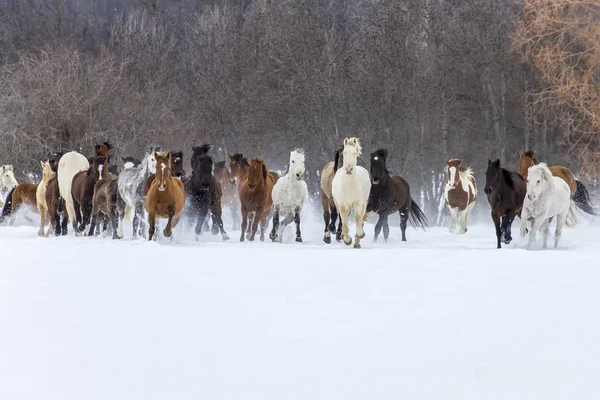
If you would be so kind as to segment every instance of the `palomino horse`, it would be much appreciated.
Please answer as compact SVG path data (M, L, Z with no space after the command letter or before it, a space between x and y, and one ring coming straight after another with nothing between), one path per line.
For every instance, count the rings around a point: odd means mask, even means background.
M73 204L75 208L76 221L73 225L76 232L82 233L86 234L91 223L92 205L95 185L100 180L102 176L107 180L110 174L108 170L103 168L108 158L104 156L96 156L87 171L81 171L74 176L72 186L72 192Z
M290 152L290 157L287 174L278 179L272 190L272 197L274 209L273 216L273 225L270 237L272 241L276 241L278 237L282 242L282 236L287 225L294 221L296 226L296 242L302 242L302 238L300 228L300 213L308 197L308 188L306 182L302 180L305 170L305 157L303 149L297 149ZM281 224L281 231L279 219L280 213L284 213L285 217Z
M101 174L100 179L95 185L92 206L92 216L90 229L87 235L92 236L97 224L102 223L103 237L107 234L108 223L111 221L113 233L113 239L117 239L118 223L118 209L117 205L118 185L117 179ZM108 170L108 157L104 162L104 167L101 171Z
M515 216L520 215L526 191L526 185L524 180L521 175L516 172L507 170L500 167L500 159L494 161L488 160L488 167L486 173L486 182L484 191L491 207L491 215L495 225L497 240L497 248L501 248L501 240L506 244L510 243L512 239L511 232L511 226Z
M57 172L57 178L60 197L64 199L69 219L75 228L76 230L77 218L72 193L73 178L81 171L86 171L90 168L90 164L85 156L77 152L73 151L65 154L59 160ZM58 207L60 207L62 203L58 202Z
M332 182L332 193L335 204L342 220L342 239L347 246L353 243L349 233L348 221L350 212L354 210L356 227L355 241L354 248L361 248L360 241L365 236L364 229L364 223L367 219L367 208L371 186L371 182L368 171L363 167L357 165L357 160L361 153L362 149L358 138L353 137L344 139L343 159L343 167L336 172Z
M527 233L527 223L531 220L531 228L526 246L527 250L535 239L537 231L541 228L543 233L543 247L547 248L547 242L549 226L551 219L556 216L556 227L554 248L557 248L565 221L570 208L571 200L571 192L567 183L561 178L555 176L544 162L528 168L528 178L526 183L527 191L522 208L520 231L522 237Z
M119 220L117 236L121 239L124 235L123 228L123 221L127 215L128 217L133 209L134 212L133 223L133 239L136 239L138 235L138 227L140 227L140 235L145 236L144 208L145 200L144 186L150 175L156 173L156 159L154 156L154 151L160 151L160 148L147 147L147 152L139 166L125 169L120 174L118 178L118 193L117 201L119 216Z
M456 228L457 214L460 224L459 234L463 234L467 232L468 217L475 204L477 193L476 182L471 168L461 167L461 159L448 159L446 163L447 182L445 188L444 196L451 214L450 232L454 232Z
M13 167L12 165L4 165L0 167L0 207L4 207L6 197L7 197L8 193L12 191L18 184L14 176Z
M55 173L48 162L41 162L42 174L42 179L37 188L36 195L37 208L40 215L40 228L38 233L41 237L45 235L44 229L45 231L46 220L48 213L48 207L46 199L46 194L48 182L55 177Z
M342 157L343 148L340 148L334 152L334 161L328 163L322 168L320 176L320 185L321 201L323 209L323 216L325 224L325 231L323 241L328 244L331 243L331 234L336 233L336 240L341 241L342 221L340 217L338 227L336 232L336 220L338 219L338 214L332 194L332 184L333 178L336 172L343 165L343 155Z
M206 144L202 146L192 147L193 153L191 158L192 176L184 184L189 204L188 217L190 220L197 219L195 226L196 240L201 235L203 225L210 210L213 223L212 233L215 235L220 232L223 240L229 240L229 236L226 233L223 226L221 200L222 193L220 184L216 178L212 173L213 169L213 161L208 152L212 147L212 145ZM190 225L194 226L193 221Z
M156 218L168 218L167 224L163 231L164 237L172 237L172 228L176 227L185 203L185 191L184 186L180 179L171 176L171 151L163 155L156 153L154 155L156 162L156 177L146 197L146 205L149 215L149 229L148 236L149 240L156 238L155 234Z
M264 241L266 228L273 204L272 195L272 189L279 177L275 172L268 171L262 158L251 158L249 170L241 182L239 189L239 194L241 205L242 220L240 240L242 243L245 239L245 235L250 219L251 229L248 239L253 242L260 222L261 227L260 240Z
M231 175L226 165L225 161L215 162L213 173L218 182L221 184L222 196L221 202L223 206L230 209L232 217L233 228L234 230L239 227L240 219L239 215L240 205L238 190L234 183L232 183Z
M409 184L405 179L399 176L391 176L387 168L387 161L388 151L385 149L377 149L371 156L371 184L367 212L374 212L380 215L375 227L374 240L376 241L383 227L384 240L388 241L389 233L388 215L399 212L400 218L400 226L402 234L402 241L406 241L406 233L407 221L410 221L414 228L417 226L423 229L427 223L427 219L418 205L411 197Z
M567 183L570 189L571 197L578 208L591 215L597 215L597 212L592 205L589 196L588 190L580 181L576 180L573 173L568 168L561 166L550 166L549 169L554 176L561 178ZM528 168L537 164L538 162L533 151L520 152L520 155L518 166L519 172L524 179L527 179L528 175ZM567 226L571 226L569 223Z

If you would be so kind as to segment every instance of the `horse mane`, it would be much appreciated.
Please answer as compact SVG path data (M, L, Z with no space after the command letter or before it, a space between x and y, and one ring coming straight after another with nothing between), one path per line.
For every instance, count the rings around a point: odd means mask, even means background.
M555 184L554 183L553 179L550 179L553 175L546 163L542 162L530 168L533 168L537 170L541 170L543 174L543 178L551 185Z
M351 146L353 147L357 150L358 156L361 156L362 152L362 148L359 139L355 137L350 137L352 138L346 138L344 141L344 146Z
M248 158L242 157L244 156L240 153L235 153L231 158L236 161L240 162L241 164L245 166L249 166L250 165L247 159Z
M516 174L516 173L512 171L507 170L503 168L500 168L500 169L505 180L507 184L511 189L515 190L514 177L512 176Z
M334 156L334 173L338 170L339 166L339 162L341 154L341 153L343 150L343 148L339 148L335 151Z
M529 151L524 151L523 154L526 157L533 159L534 163L538 163L536 158L535 157L535 151L531 150L527 150Z

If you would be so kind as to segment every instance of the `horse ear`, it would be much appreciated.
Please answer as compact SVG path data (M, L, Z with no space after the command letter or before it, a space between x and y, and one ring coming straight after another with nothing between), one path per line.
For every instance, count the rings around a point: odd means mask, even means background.
M344 143L344 147L345 146L348 144L349 140L350 139L346 137L344 140L343 145Z
M43 171L45 164L45 162L44 161L40 161L40 164Z
M163 156L169 161L171 161L172 156L172 152L170 151L168 152Z
M494 162L495 165L500 166L500 160L498 159L497 158Z
M231 160L233 159L233 158L230 153L227 153L228 158Z
M263 179L267 179L267 169L264 163L263 162L262 167Z
M122 160L125 164L127 162L125 157L122 157Z
M155 151L154 153L154 157L156 160L157 162L159 157L159 156L158 152Z

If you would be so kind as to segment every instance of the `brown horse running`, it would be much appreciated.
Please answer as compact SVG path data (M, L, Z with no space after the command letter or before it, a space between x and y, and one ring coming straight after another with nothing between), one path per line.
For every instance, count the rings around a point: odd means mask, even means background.
M183 168L183 151L178 151L176 152L172 152L171 167L171 176L181 179L183 181L185 178L185 172ZM144 195L148 195L147 194L155 178L155 174L150 174L145 184L144 191Z
M108 158L104 158L104 162L103 174L100 179L95 185L92 203L92 215L90 228L88 232L88 237L93 235L97 225L102 224L103 235L106 235L109 221L112 225L113 235L112 239L117 239L118 223L118 209L117 205L118 183L116 176L113 178L114 174L106 173L104 171L108 171Z
M323 241L328 244L331 243L331 234L336 233L336 240L341 242L342 228L342 221L340 217L338 227L336 232L336 220L338 219L338 212L333 199L332 192L332 186L333 178L338 169L342 167L343 163L343 147L336 150L334 154L334 161L329 162L322 168L320 176L320 185L321 201L323 209L323 215L325 226L324 236Z
M241 182L239 189L239 196L241 204L242 221L241 230L240 241L244 242L245 233L250 221L251 226L251 231L248 237L248 241L254 241L259 223L261 227L260 240L264 242L267 226L267 222L270 216L273 205L273 201L271 196L273 187L279 178L278 174L267 169L262 158L252 158L249 164L249 170L247 174Z
M38 184L24 182L18 184L15 188L12 194L12 202L11 219L9 220L9 224L13 224L16 217L16 213L22 205L26 205L30 206L37 211L37 201L36 196Z
M185 191L184 186L181 180L171 175L171 152L162 155L155 152L154 155L157 163L156 168L156 176L150 188L146 197L146 207L149 214L149 240L152 240L155 234L156 218L168 218L167 224L163 231L165 237L172 237L172 229L178 224L185 202Z
M104 168L107 158L103 156L95 156L88 170L78 172L73 178L71 190L76 219L73 223L73 227L77 233L86 232L91 220L93 198L95 185L99 181L102 173L107 179L109 174L108 170Z
M56 236L68 234L68 215L65 201L60 197L57 178L55 177L48 182L46 189L46 199L48 218L50 222L50 228L46 234L47 237L52 232L54 232ZM61 207L59 207L59 202L61 202ZM61 222L61 215L62 217L62 225Z

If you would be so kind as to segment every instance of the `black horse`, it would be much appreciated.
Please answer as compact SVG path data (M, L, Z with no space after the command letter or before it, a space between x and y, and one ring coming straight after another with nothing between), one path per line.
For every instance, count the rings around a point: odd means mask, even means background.
M497 248L501 248L501 240L506 244L510 243L512 239L511 232L511 226L515 216L520 216L521 211L526 193L526 184L524 179L516 172L510 171L500 167L500 159L494 161L488 160L488 167L486 173L486 182L484 191L491 207L491 215L495 225L497 240Z
M406 241L406 235L405 233L408 220L414 228L419 227L424 229L427 224L426 217L415 201L411 197L409 184L405 179L399 176L391 176L386 166L386 161L389 152L385 149L379 149L371 154L371 187L367 211L379 214L379 219L375 227L375 231L374 240L376 240L383 228L384 239L388 240L389 232L388 216L398 211L400 215L400 225L402 233L402 241Z
M192 221L196 217L195 231L196 235L201 235L204 222L210 210L213 224L211 231L214 236L220 232L223 240L228 240L229 238L225 231L223 226L221 200L222 193L220 184L212 173L213 169L213 158L207 154L213 145L206 144L201 146L192 147L193 153L191 158L192 176L184 181L187 196L189 200L189 207L188 218Z

